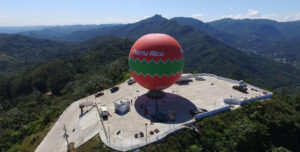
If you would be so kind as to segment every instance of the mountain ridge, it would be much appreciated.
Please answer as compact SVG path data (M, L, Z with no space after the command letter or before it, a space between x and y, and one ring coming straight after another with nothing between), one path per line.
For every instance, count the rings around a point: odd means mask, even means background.
M228 19L229 18L206 23L206 24L210 25L210 31L197 25L204 23L196 19L186 18L173 18L179 23L185 25L190 25L205 33L227 44L240 49L253 52L263 56L281 60L286 61L295 65L294 62L299 63L300 61L300 50L298 49L300 46L300 21L286 22L279 22L271 20L261 19L244 19L240 20Z

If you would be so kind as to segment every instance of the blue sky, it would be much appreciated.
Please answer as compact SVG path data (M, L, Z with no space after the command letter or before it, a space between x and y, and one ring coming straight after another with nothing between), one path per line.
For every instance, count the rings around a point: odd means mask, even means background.
M265 18L280 21L285 21L300 20L300 0L46 0L0 0L0 26L13 26L36 25L61 25L84 24L127 23L134 22L152 16L156 14L160 14L164 17L169 18L181 16L186 17L193 17L206 22L227 17L239 19L246 18Z

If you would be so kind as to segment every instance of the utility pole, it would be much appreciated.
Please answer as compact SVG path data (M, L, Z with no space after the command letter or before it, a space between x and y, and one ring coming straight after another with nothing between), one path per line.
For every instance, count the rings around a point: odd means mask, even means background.
M108 124L108 137L109 143L111 146L110 133L110 129Z
M66 140L67 144L67 151L70 151L70 145L69 144L67 131L64 123L64 135L63 135Z
M147 125L149 124L145 123L146 131L146 144L147 142Z
M232 98L232 94L231 96L231 100L229 105L231 108Z

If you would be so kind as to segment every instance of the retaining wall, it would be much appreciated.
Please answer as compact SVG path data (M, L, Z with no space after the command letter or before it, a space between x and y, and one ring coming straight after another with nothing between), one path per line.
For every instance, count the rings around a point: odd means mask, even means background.
M256 100L260 100L269 98L273 98L272 97L273 94L269 94L267 95L266 95L254 98L244 100L240 102L240 105L243 105L249 102L255 101Z
M198 120L202 119L202 118L218 114L219 113L225 111L230 110L230 106L226 106L212 111L211 111L199 114L195 116L195 119Z

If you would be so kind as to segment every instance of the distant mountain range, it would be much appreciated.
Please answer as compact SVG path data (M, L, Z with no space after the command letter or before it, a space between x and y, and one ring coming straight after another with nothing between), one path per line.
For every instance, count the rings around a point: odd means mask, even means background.
M83 31L87 31L104 27L109 27L114 26L119 24L101 24L99 25L80 25L62 26L56 26L50 27L40 30L26 31L18 33L19 34L35 38L43 39L56 40L65 41L63 40L64 36L68 35L74 32ZM67 39L66 41L68 41Z
M261 55L275 59L278 61L291 63L297 66L300 60L300 21L284 22L279 22L271 20L261 19L249 19L237 20L228 18L206 23L193 18L179 17L176 17L169 20L171 21L175 21L180 24L185 25L189 25L214 38L220 40L225 43L236 48L246 51L250 51ZM17 27L0 27L0 33L6 30L9 33L20 31L19 34L41 39L46 39L69 43L74 43L92 38L97 36L109 34L134 39L138 38L137 29L141 32L146 32L156 31L156 23L153 28L147 29L143 27L144 23L150 21L145 20L140 22L131 24L114 24L92 25L55 26L24 27L25 28ZM152 17L151 22L157 22Z
M99 43L99 41L105 42L102 37L94 38L98 36L111 35L123 38L127 38L134 41L141 36L148 33L165 33L171 35L179 41L185 53L185 71L192 71L213 73L237 79L243 79L256 85L274 89L280 87L296 87L300 81L299 79L300 72L295 68L285 64L277 63L274 61L249 52L241 51L223 43L223 42L205 34L193 26L183 24L179 24L176 18L169 20L157 15L152 17L136 23L97 28L92 30L78 31L64 36L64 40L68 40L70 42L77 43L72 45L49 41L50 40L40 40L17 35L5 37L2 37L2 48L0 44L0 50L7 50L0 52L2 60L15 61L23 61L20 63L28 63L25 61L37 61L34 63L40 63L56 57L65 57L75 55L78 53L88 50ZM214 32L210 25L205 26L206 29L211 30L212 34ZM215 33L223 33L222 31L216 30ZM40 44L35 49L36 44ZM7 66L5 61L3 65ZM32 50L36 53L33 55ZM20 54L15 52L23 52Z
M254 52L262 55L267 56L284 61L287 61L291 63L299 63L300 59L300 21L286 22L278 22L270 20L260 19L245 19L241 20L227 19L223 19L211 22L204 23L198 20L191 18L187 18L180 17L171 19L176 21L181 24L188 25L192 26L200 30L206 34L218 39L230 45L240 49Z
M29 34L34 34L31 36L37 36L41 35L43 36L48 34L52 35L56 33L61 33L68 34L72 32L82 30L86 30L108 26L116 25L118 24L102 24L98 25L94 24L89 24L91 25L70 25L52 26L10 26L0 26L0 33L7 34L14 34L23 33L24 35ZM37 34L39 35L34 35ZM54 33L51 33L52 32Z
M51 26L10 26L12 27L8 26L0 26L0 33L11 34L16 34L21 32L30 31L36 31L45 29L53 27Z

